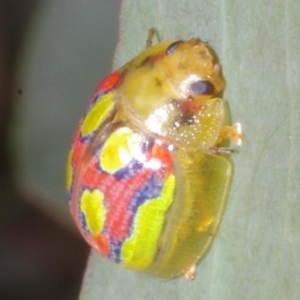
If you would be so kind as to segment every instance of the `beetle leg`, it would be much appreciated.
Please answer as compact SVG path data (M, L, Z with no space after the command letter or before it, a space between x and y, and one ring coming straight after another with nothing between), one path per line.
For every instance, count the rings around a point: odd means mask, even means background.
M148 32L148 36L146 42L146 49L152 46L153 40L154 35L156 35L157 38L160 43L160 38L158 32L156 28L150 28Z
M227 125L222 126L217 143L217 144L221 142L224 139L228 139L232 141L238 145L242 145L243 135L242 127L240 123L237 123L232 126L225 126Z
M212 154L232 154L234 151L234 149L229 147L213 147L209 149L208 148L208 152Z
M184 274L184 275L187 279L192 281L193 280L195 279L196 275L196 264L192 265Z

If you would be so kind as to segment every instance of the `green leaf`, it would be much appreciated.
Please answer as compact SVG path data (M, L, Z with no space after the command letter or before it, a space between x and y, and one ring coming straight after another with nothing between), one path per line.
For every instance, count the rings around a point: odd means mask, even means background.
M241 121L245 134L245 141L238 153L233 155L235 173L224 218L220 230L210 251L197 268L198 275L195 281L189 282L185 279L165 280L154 278L147 275L122 269L94 253L90 257L85 276L80 300L105 299L202 299L207 300L220 299L224 300L257 299L297 299L300 294L300 216L300 161L298 152L300 148L300 72L300 20L299 16L300 4L298 0L251 1L167 0L155 1L139 0L125 0L122 7L121 16L120 39L114 65L118 67L144 50L148 29L153 26L157 28L162 39L174 38L185 39L195 36L209 42L218 54L223 67L223 72L227 82L227 87L224 95L230 104L233 122Z

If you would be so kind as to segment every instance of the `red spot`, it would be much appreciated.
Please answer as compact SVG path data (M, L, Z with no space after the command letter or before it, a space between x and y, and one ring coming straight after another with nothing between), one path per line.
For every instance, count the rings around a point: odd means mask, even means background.
M182 111L187 114L190 111L199 111L204 109L205 107L205 105L201 104L197 104L192 102L194 101L182 101L181 103L180 101Z
M100 82L96 89L95 94L102 93L102 92L105 93L110 90L111 90L115 87L118 82L120 78L120 74L118 72L114 72Z
M96 188L102 191L105 196L105 204L107 211L106 215L105 228L106 233L111 241L115 242L122 241L127 237L130 227L130 221L132 217L132 212L129 208L129 204L133 196L149 179L153 173L153 170L145 168L140 170L130 178L118 180L114 176L103 173L97 168L97 160L94 156L90 161L88 161L85 169L82 175L80 184L91 190Z
M152 174L152 170L147 169L143 169L138 173L134 176L128 179L124 180L120 180L116 182L114 186L106 186L107 190L106 193L107 199L109 199L108 209L106 224L106 229L110 232L110 236L113 241L121 241L125 239L128 235L130 228L130 223L132 216L132 212L129 208L129 204L135 193L148 181Z
M101 255L106 256L108 256L110 251L110 246L108 238L102 235L94 237L93 237L92 241L92 245L95 249L99 251Z
M156 145L154 145L149 151L149 159L152 158L159 160L162 164L165 172L165 177L172 172L172 162L173 162L171 153L170 152L168 149L162 146Z
M86 152L87 146L88 148L88 144L81 141L79 137L80 135L80 130L78 130L78 136L76 133L76 138L74 139L73 148L74 150L72 160L73 166L76 173L80 166L83 161L83 158Z

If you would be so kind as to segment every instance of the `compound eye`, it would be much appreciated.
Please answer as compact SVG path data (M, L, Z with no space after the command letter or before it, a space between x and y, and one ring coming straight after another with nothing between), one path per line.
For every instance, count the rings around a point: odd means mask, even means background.
M179 40L177 41L176 41L169 45L169 46L166 50L166 55L170 55L171 54L176 50L179 45L183 43L183 41Z
M213 84L209 81L203 81L199 80L192 83L190 87L190 92L197 95L211 95L214 93L215 89Z

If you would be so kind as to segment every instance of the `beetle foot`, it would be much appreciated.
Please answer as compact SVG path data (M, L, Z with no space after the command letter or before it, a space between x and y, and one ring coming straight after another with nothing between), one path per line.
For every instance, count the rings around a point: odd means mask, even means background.
M146 42L146 49L152 46L153 42L153 38L155 34L158 40L159 42L160 40L160 39L158 31L156 28L150 28L148 32L148 36Z
M196 264L192 265L184 274L184 275L187 279L192 281L193 280L196 278Z
M217 144L221 142L222 142L223 139L228 139L238 145L242 145L243 137L244 137L243 134L241 123L237 123L232 126L228 126L226 125L221 128Z
M224 154L228 155L233 153L234 151L234 149L229 147L213 147L209 149L209 153L214 154Z

